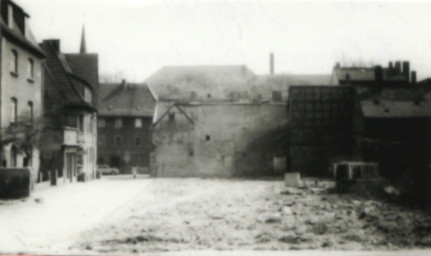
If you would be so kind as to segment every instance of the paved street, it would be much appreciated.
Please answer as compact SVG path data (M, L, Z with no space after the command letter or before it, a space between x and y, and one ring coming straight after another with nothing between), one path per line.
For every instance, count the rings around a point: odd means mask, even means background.
M329 182L320 182L317 187L311 180L307 189L287 189L281 181L201 179L152 179L141 175L135 180L129 175L105 176L102 180L51 188L35 192L29 199L14 201L0 201L0 247L3 252L89 254L100 254L149 253L159 255L270 255L288 255L273 250L295 250L295 256L299 249L301 255L345 254L345 250L354 251L351 255L376 255L375 250L379 250L378 255L393 255L393 249L397 254L426 255L427 251L411 251L430 248L427 217L417 212L400 209L394 206L373 201L328 193ZM178 250L182 253L167 252Z

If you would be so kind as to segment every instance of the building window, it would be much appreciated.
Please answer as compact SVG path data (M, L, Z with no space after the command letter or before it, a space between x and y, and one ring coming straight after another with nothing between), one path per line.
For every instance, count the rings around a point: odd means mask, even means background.
M99 133L98 138L98 145L102 146L106 145L106 136L104 135L100 135Z
M28 111L27 109L28 117L28 122L31 124L33 124L34 118L33 108L33 104L30 100L27 105Z
M206 141L210 141L211 138L210 135L206 135Z
M169 117L169 121L172 122L176 121L175 120L175 113L168 113Z
M140 146L142 142L141 141L141 137L135 137L135 144L136 146Z
M122 143L122 138L120 136L116 136L115 139L115 145L120 146Z
M116 120L115 118L115 128L121 128L122 126L122 119L121 118L117 118Z
M137 128L141 128L142 126L142 119L138 118L136 118L135 121L135 127Z
M16 123L17 121L17 110L18 112L17 105L17 99L15 98L11 98L10 107L11 118L10 121L12 123Z
M11 70L11 74L15 76L19 75L18 74L18 52L16 50L12 50L11 53L10 66Z
M104 118L99 118L98 121L98 127L101 127L102 128L106 126L106 123Z
M27 78L31 81L33 80L34 76L34 64L33 60L29 58L28 60L27 73Z

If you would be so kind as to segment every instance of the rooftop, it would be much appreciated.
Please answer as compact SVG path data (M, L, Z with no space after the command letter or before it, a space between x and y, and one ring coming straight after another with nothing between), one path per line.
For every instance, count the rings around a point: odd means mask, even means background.
M131 116L152 117L154 114L156 101L154 96L146 84L109 83L102 83L99 88L98 109L98 116Z

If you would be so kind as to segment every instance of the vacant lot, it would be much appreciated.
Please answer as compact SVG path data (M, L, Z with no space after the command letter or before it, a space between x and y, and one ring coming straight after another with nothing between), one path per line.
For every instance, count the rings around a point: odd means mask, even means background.
M431 248L431 218L417 211L403 209L387 203L357 198L347 195L338 195L327 192L332 184L328 182L308 182L309 187L298 189L286 188L282 181L218 180L211 179L149 179L133 182L126 180L109 180L101 181L113 186L120 182L130 182L131 186L142 186L140 192L132 197L119 208L104 217L102 222L85 232L67 249L84 252L109 253L207 249L226 250L238 249L245 250L327 249L334 250L350 250ZM100 199L109 202L109 198Z

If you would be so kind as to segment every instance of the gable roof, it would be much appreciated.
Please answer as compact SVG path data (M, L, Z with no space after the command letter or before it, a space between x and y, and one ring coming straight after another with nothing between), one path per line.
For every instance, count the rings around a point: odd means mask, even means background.
M247 80L255 75L250 69L243 65L221 66L213 66L167 66L160 69L152 75L145 81L148 85L155 93L159 99L170 100L189 100L193 91L197 99L201 100L210 98L220 100L227 100L232 92L243 92L248 90L247 85Z
M167 110L151 125L150 129L154 129L161 121L165 116L169 114L171 109L173 108L177 108L186 118L190 123L194 125L195 124L192 118L177 104L171 104L173 105L169 106Z
M110 83L100 84L99 91L98 106L99 116L121 116L152 117L154 114L156 101L146 84L132 84Z
M77 82L69 71L71 71L63 55L57 51L55 47L52 45L52 41L47 40L42 43L41 47L45 52L47 57L45 63L45 69L47 73L51 80L56 84L57 88L61 91L65 98L65 104L71 106L76 106L83 107L90 110L94 111L95 109L83 99L77 88Z

